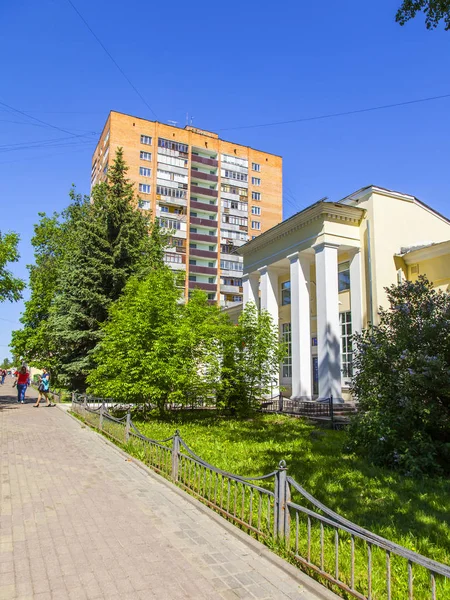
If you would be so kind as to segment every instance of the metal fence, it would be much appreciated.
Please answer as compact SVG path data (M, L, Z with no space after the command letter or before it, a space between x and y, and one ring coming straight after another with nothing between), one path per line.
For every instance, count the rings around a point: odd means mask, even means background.
M329 509L310 494L288 474L284 461L271 473L258 477L243 477L220 469L202 459L187 445L178 432L164 440L154 440L141 434L133 423L129 412L120 420L108 412L106 403L82 400L73 396L72 410L92 426L99 430L134 454L152 469L171 480L223 516L259 538L272 542L280 543L305 571L316 576L323 583L332 584L350 596L362 600L447 600L450 596L450 567L427 558L360 527Z

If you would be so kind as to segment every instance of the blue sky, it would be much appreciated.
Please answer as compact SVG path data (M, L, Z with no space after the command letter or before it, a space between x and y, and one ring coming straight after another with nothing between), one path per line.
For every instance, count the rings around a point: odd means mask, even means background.
M284 217L325 196L334 201L369 183L414 194L450 218L449 148L450 144L450 98L380 111L288 125L243 129L230 128L347 111L450 93L450 32L425 30L423 15L402 28L393 21L400 0L296 2L267 0L219 3L201 0L191 4L177 0L167 3L72 0L161 121L174 120L184 127L187 112L194 117L193 125L218 132L222 137L284 156ZM91 154L110 108L153 120L153 114L128 84L66 0L18 0L11 2L0 2L2 74L0 101L71 133L88 137L67 139L70 134L50 128L0 106L0 230L17 230L21 236L21 262L13 268L18 275L27 277L26 264L33 261L30 241L38 211L57 212L67 204L69 187L75 182L79 191L88 194ZM7 356L11 330L18 327L22 303L0 305L0 357ZM60 138L56 146L45 147L41 142Z

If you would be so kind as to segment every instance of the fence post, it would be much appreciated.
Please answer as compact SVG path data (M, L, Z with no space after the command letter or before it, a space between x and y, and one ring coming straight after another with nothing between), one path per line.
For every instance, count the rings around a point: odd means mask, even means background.
M331 423L331 427L334 431L334 412L333 397L334 396L330 395L329 404L330 402L330 411Z
M289 511L286 503L288 499L287 480L287 470L285 461L281 460L279 464L275 478L275 533L278 538L285 538L289 528Z
M87 409L86 411L87 407L87 398L88 397L84 396L83 405L83 414L84 418L86 415Z
M283 412L283 395L281 391L279 394L278 403L279 401L279 412Z
M177 429L173 438L172 451L172 468L171 475L174 482L178 481L179 454L180 444L180 434Z
M126 444L129 440L130 432L131 414L130 411L128 411L126 416L125 435L125 442Z
M71 399L72 405L72 409L73 411L73 407L75 399L75 392L71 392Z
M105 406L104 400L103 399L100 408L99 427L100 431L104 430L103 429L103 421Z

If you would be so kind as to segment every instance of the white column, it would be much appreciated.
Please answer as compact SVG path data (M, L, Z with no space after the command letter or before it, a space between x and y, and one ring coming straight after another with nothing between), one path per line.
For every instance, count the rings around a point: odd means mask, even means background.
M317 310L318 360L319 380L319 399L329 398L331 394L336 401L340 401L342 397L341 382L341 350L338 297L338 245L324 243L315 247Z
M363 322L362 282L361 257L361 250L358 248L351 259L350 264L350 287L351 307L352 329L352 333L358 333L362 330Z
M247 273L242 276L243 292L243 303L244 307L248 302L252 302L256 304L257 308L259 308L259 273Z
M287 257L290 261L291 310L292 369L292 399L311 400L312 396L312 369L310 323L310 260L303 254L297 252Z
M265 266L259 269L260 277L261 308L268 311L271 315L276 325L278 326L278 273L269 267Z
M259 269L260 276L260 290L261 294L260 298L261 304L261 310L267 310L271 316L277 331L279 331L279 317L278 294L278 272L269 267L265 266ZM271 394L273 396L279 393L279 375L274 383Z

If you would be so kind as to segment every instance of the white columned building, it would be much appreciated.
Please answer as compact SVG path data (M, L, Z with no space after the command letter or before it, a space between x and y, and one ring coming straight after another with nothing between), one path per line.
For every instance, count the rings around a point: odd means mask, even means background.
M434 256L443 266L450 241L450 221L414 197L374 186L367 186L338 202L318 201L235 250L243 259L243 287L244 305L251 300L270 313L288 350L280 366L280 388L284 395L296 400L324 400L332 395L335 402L352 401L350 386L354 370L353 364L354 344L352 336L368 326L370 319L377 323L378 316L373 308L383 304L386 297L384 287L397 283L398 270L413 281ZM437 264L429 270L434 283L444 289L450 286L448 275ZM235 306L233 316L236 321L240 309ZM434 240L424 245L424 240Z
M295 252L287 257L290 262L291 328L291 339L299 342L292 345L292 399L307 400L312 400L312 371L310 315L310 274L311 262L309 257L299 252Z
M259 269L260 277L260 306L261 310L266 310L272 318L273 322L278 329L279 311L279 306L278 299L279 295L278 290L278 270L266 265ZM274 380L271 395L274 396L279 394L279 376Z
M244 274L242 278L243 294L243 302L244 306L249 302L254 302L258 308L259 306L259 273L251 273L249 274Z
M319 400L331 397L339 401L342 397L341 374L341 351L339 313L338 278L338 245L325 242L314 247L315 252L317 299L317 331L318 353L318 380Z
M351 308L351 312L352 332L357 333L361 332L363 325L363 298L361 252L361 248L356 248L350 261L350 286Z

